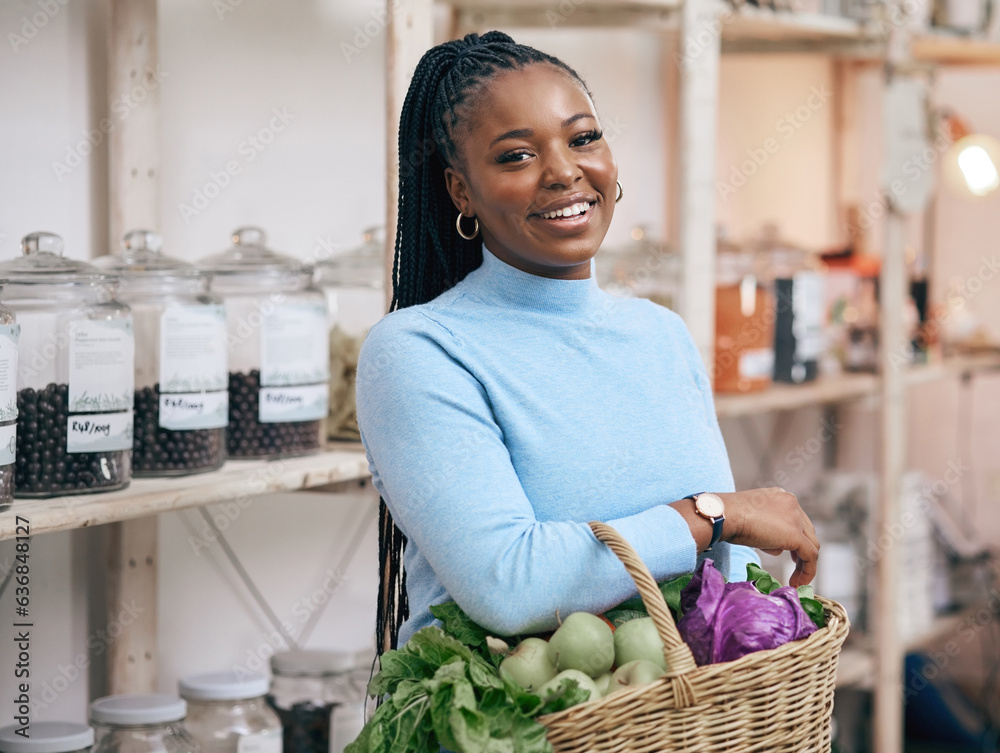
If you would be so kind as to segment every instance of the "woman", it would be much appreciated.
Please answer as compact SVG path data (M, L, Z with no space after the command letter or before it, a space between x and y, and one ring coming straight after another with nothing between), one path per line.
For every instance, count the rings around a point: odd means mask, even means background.
M754 546L774 553L790 551L797 564L792 584L808 583L814 575L819 542L794 496L776 488L736 493L706 374L684 324L677 315L648 301L613 297L598 289L590 269L622 193L615 162L585 83L568 65L497 32L442 44L425 54L415 72L401 115L399 208L391 312L370 331L360 356L357 385L358 420L382 507L378 636L384 651L434 621L428 606L453 599L477 622L501 635L541 632L557 625L557 615L582 610L598 613L634 595L634 585L616 557L589 531L588 520L606 520L631 542L658 581L695 569L697 558L718 538L708 555L728 577L743 579ZM708 491L718 495L695 501L687 496ZM725 511L697 510L722 501Z

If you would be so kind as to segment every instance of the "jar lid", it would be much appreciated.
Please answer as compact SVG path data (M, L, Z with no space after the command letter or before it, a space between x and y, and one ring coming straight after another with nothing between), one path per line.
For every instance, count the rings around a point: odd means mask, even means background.
M162 694L122 694L103 697L92 702L90 706L91 721L95 723L118 725L143 725L173 722L182 720L187 714L186 701L175 696Z
M52 722L33 722L30 726L30 737L24 737L16 733L20 726L12 725L0 728L0 751L7 753L67 753L91 747L94 742L94 732L90 726L78 723L50 721Z
M384 284L385 272L384 260L385 248L385 232L382 226L367 228L363 233L361 245L334 255L316 264L317 282L325 286L344 286L382 288Z
M229 670L191 675L181 678L179 682L180 695L187 700L235 700L259 697L267 693L270 686L269 678L263 674L248 674Z
M311 268L299 259L276 252L266 247L266 234L262 229L255 227L243 227L234 231L232 235L233 246L229 249L202 259L197 264L198 268L217 274L279 273L288 274L311 274Z
M11 260L0 262L0 277L7 278L11 283L44 284L115 282L118 278L116 274L106 271L86 262L70 259L62 256L64 245L62 238L58 235L46 232L37 232L24 236L21 242L22 256Z
M95 262L98 267L118 273L123 277L169 277L191 279L207 277L207 273L192 264L171 257L161 253L162 237L153 231L145 230L132 230L123 236L120 253L99 257Z
M346 672L352 668L354 660L351 653L322 650L292 650L273 654L270 660L272 671L283 676L316 676Z

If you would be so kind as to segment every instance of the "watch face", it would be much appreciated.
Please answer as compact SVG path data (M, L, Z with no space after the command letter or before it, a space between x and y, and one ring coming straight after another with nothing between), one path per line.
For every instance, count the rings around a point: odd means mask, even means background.
M712 518L721 517L724 513L724 506L721 498L714 494L710 493L706 493L698 496L696 500L696 508L698 512L705 516Z

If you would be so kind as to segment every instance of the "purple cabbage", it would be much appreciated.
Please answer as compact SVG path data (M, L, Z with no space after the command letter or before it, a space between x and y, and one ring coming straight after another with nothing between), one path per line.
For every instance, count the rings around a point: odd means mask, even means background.
M731 661L753 652L777 647L785 643L807 637L817 629L802 607L796 590L788 586L779 588L765 596L750 582L727 583L710 559L703 559L690 583L681 591L681 610L683 615L677 625L681 638L689 645L697 665Z

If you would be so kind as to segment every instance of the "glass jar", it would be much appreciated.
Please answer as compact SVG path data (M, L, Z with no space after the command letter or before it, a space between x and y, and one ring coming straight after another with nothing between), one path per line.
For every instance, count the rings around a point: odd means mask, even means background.
M713 369L713 390L718 393L743 393L759 391L771 386L774 364L774 308L771 295L761 281L761 270L756 268L753 254L730 242L720 235L716 258L715 321L715 349Z
M360 437L356 414L355 385L358 356L364 338L368 331L385 313L385 235L383 227L372 227L364 232L362 245L318 263L315 269L315 281L325 294L328 310L330 369L329 398L329 413L326 423L326 435L331 439L358 441Z
M227 446L229 457L242 458L292 456L317 451L322 445L322 423L328 411L329 354L326 303L322 292L312 283L312 269L302 262L266 249L264 232L258 228L248 227L234 231L232 248L201 260L198 266L212 274L211 290L224 300L229 348L229 416Z
M201 753L201 749L182 724L187 711L186 701L175 696L154 694L125 694L102 697L90 704L90 721L94 727L97 740L92 753Z
M84 262L63 258L63 239L50 233L32 233L22 239L23 257L0 263L0 277L7 277L6 302L16 314L20 329L17 386L17 429L15 471L15 497L43 497L118 489L128 485L131 475L131 452L133 436L134 350L133 319L128 306L114 299L117 276Z
M97 258L95 265L120 275L119 298L131 306L136 334L134 439L132 464L133 476L175 476L208 471L221 467L225 458L225 427L228 421L228 377L225 312L221 301L208 293L209 276L194 266L161 254L162 237L150 231L136 230L125 235L120 253Z
M351 654L318 650L294 650L274 654L271 658L272 682L268 702L280 717L283 730L283 750L298 753L329 753L331 741L330 723L332 712L339 704L350 701L354 695L351 689L350 672L354 664Z
M180 696L188 702L188 711L184 726L199 744L203 753L282 753L282 731L281 722L277 715L266 703L265 697L269 689L269 680L266 675L247 675L230 670L193 675L180 679Z
M334 707L331 715L330 726L330 753L343 753L347 745L354 741L362 731L366 721L367 685L372 675L372 670L377 653L374 649L363 649L352 654L352 664L344 690L345 700Z
M16 450L17 401L17 374L18 344L20 329L13 311L0 304L0 510L7 508L13 500ZM7 280L0 280L0 291L6 284Z
M17 733L18 729L23 729L22 725L11 725L0 729L0 753L84 753L91 750L94 740L94 730L86 724L54 721L35 721L30 724L30 738Z
M596 277L599 285L611 294L644 298L675 311L680 309L683 286L681 255L666 244L650 237L644 226L638 226L631 231L632 241L620 247L606 249L602 248L595 258Z

